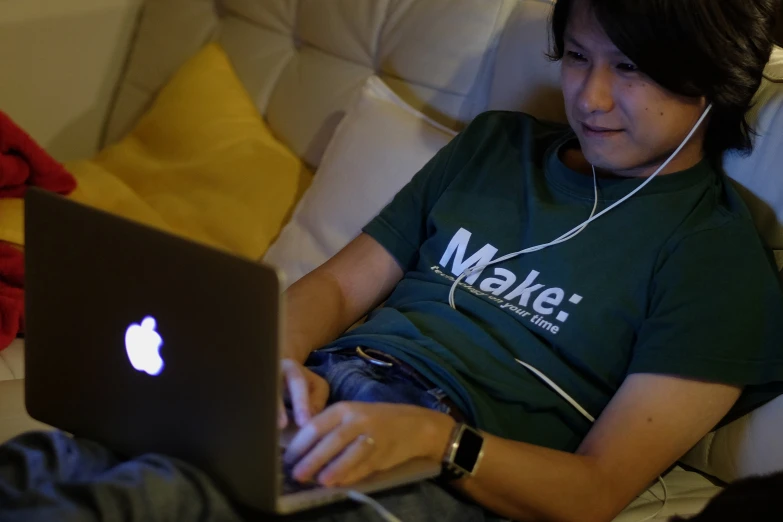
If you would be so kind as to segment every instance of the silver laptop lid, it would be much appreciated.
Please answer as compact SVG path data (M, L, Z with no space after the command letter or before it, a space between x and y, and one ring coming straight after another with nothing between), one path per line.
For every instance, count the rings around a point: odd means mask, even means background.
M28 191L25 204L26 258L26 407L32 417L76 435L91 438L123 454L163 453L189 461L208 472L235 499L265 510L274 510L278 491L278 435L276 413L279 379L278 364L281 301L279 276L272 268L232 256L76 203L56 195L35 189Z

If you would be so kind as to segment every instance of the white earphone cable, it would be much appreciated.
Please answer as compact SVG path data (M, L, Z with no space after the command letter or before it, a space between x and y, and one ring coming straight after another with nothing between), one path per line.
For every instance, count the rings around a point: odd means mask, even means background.
M401 520L388 510L376 500L369 496L360 492L351 489L347 494L349 498L357 502L365 504L369 506L376 511L377 514L386 522L401 522Z

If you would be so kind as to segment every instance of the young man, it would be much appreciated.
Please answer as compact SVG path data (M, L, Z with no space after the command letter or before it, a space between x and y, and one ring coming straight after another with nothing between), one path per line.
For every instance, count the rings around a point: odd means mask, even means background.
M460 442L456 428L463 421L482 431L483 457L472 475L451 482L470 502L428 482L383 498L389 508L414 521L494 518L478 506L516 520L609 521L722 419L734 418L779 393L783 372L783 294L744 205L718 168L720 155L727 150L750 151L752 134L745 117L771 51L775 2L768 0L677 0L559 0L553 14L554 59L562 60L562 85L570 128L544 123L519 113L484 113L440 152L342 252L288 289L288 341L283 369L299 431L287 453L297 479L342 486L419 455L441 460L450 444ZM457 310L447 305L451 282L469 267L485 265L503 254L549 242L586 220L594 201L592 166L597 170L601 210L625 196L651 176L684 140L710 103L713 111L682 150L645 189L567 242L471 273L456 295ZM516 359L540 370L597 419L594 424ZM349 326L386 299L365 323L334 341ZM359 520L369 515L349 510L339 520Z
M726 150L750 151L752 135L744 118L770 55L775 0L559 0L553 14L554 59L562 60L562 84L570 126L549 124L515 113L484 113L442 150L341 253L288 289L287 347L282 367L295 421L301 428L286 452L296 478L342 486L420 455L442 461L448 445L482 444L483 458L474 451L458 463L447 459L444 481L424 482L378 495L379 501L405 522L508 520L609 521L717 423L738 416L778 394L783 380L783 292L745 206L717 167L718 158ZM33 477L47 503L33 510L39 519L68 506L89 506L90 512L141 513L149 519L217 519L230 510L214 489L196 484L192 470L176 470L163 459L147 459L145 481L134 475L140 468L125 465L90 443L30 437L26 446L82 463L68 488ZM636 189L671 156L711 103L711 113L678 155L643 190L566 242L469 273L456 294L456 310L448 305L451 282L469 267L484 265L505 254L551 241L585 221L594 205L593 167L598 175L598 209L604 209ZM295 516L297 520L377 521L371 508L343 505ZM8 445L0 449L0 464L28 457ZM517 359L537 369L576 401L572 404ZM128 493L121 506L111 503L106 487ZM365 323L343 335L346 329L385 300ZM68 465L45 458L42 465L62 470ZM472 473L457 477L454 464ZM144 492L121 486L144 483Z

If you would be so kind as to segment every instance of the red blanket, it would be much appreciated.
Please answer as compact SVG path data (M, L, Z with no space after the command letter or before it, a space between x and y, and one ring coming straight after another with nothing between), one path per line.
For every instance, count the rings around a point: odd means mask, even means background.
M20 128L4 113L0 111L0 197L23 197L28 186L36 186L62 194L68 194L76 188L76 181L61 165L52 158L26 133ZM13 246L0 242L0 350L5 349L24 328L23 273L23 253Z

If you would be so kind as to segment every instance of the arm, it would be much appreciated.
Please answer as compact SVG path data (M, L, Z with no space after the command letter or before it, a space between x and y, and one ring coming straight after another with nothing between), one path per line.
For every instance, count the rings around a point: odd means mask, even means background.
M512 519L527 520L602 522L611 520L653 481L719 422L739 397L741 389L736 387L655 374L634 374L629 376L595 424L575 454L568 453L485 435L484 456L476 476L459 481L456 486L480 504ZM441 433L449 429L449 424L433 417L441 426Z
M740 396L741 388L713 383L718 376L748 385L765 383L779 375L780 341L783 330L783 300L752 223L744 218L725 221L721 227L703 228L683 236L674 236L662 251L650 288L649 309L636 337L627 377L574 455L488 437L485 458L474 478L465 480L458 486L483 505L521 520L555 520L608 521L718 423ZM736 320L728 320L739 312L737 303L742 303L742 315ZM670 376L675 372L692 378Z
M286 306L285 340L283 358L291 358L303 363L311 352L333 340L359 319L382 302L402 278L403 273L396 261L383 247L370 236L363 233L327 262L295 283L285 292Z

